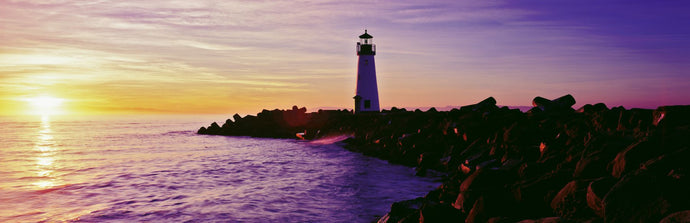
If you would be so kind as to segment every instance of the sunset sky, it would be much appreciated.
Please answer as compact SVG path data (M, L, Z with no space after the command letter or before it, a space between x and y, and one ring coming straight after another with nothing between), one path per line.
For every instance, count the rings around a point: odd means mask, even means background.
M255 113L264 108L290 108L293 104L309 108L330 107L352 108L355 87L357 59L355 49L357 38L367 28L377 44L376 61L381 107L418 107L473 104L490 96L496 97L499 105L529 105L535 96L553 98L572 93L577 101L576 108L588 103L605 102L609 107L616 106L654 108L661 105L690 104L690 1L610 1L590 0L568 1L359 1L314 1L198 0L194 1L130 0L0 0L0 115L25 114L42 106L40 101L58 104L62 113L76 114L115 113Z

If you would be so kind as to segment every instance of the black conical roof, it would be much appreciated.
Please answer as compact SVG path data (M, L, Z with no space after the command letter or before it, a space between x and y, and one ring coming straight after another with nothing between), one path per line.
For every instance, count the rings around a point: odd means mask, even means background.
M367 30L365 30L365 33L359 36L359 38L364 39L370 39L374 37L370 35L367 33Z

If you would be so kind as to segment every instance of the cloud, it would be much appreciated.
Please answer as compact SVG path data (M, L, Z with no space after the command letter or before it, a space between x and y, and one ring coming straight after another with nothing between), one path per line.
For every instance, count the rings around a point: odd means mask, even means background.
M435 93L468 95L448 83L483 83L474 94L485 94L513 83L562 87L574 83L656 75L674 79L678 82L687 81L688 47L687 16L679 2L672 7L638 3L618 7L606 1L596 10L589 2L567 4L506 1L423 1L403 0L305 1L203 0L199 1L61 0L30 1L0 0L0 40L0 77L3 85L16 90L4 90L0 96L43 90L59 86L67 87L81 86L85 95L90 93L115 101L128 95L126 100L136 100L135 94L145 97L180 97L185 94L214 101L232 94L235 101L244 96L280 104L289 100L301 100L313 103L347 100L355 77L356 58L354 44L361 29L368 28L378 46L377 64L381 80L387 80L381 91L397 92L408 87L423 86L429 98L441 100ZM298 93L328 90L334 95L292 97ZM461 104L484 96L475 96L470 99L443 99L443 104ZM533 94L525 89L522 94ZM421 97L413 103L426 100Z

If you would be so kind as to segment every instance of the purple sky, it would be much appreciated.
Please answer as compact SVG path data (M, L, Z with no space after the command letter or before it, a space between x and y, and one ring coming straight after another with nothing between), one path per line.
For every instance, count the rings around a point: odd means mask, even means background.
M577 101L576 108L588 103L605 102L609 107L616 106L654 108L661 105L690 104L690 4L686 1L357 1L140 1L69 1L63 0L27 1L0 0L0 104L3 114L21 113L26 99L41 96L64 98L68 109L95 112L254 113L264 108L288 108L295 104L308 107L351 107L355 87L356 69L355 42L364 29L368 29L377 45L376 65L382 107L422 107L472 104L492 95L502 105L529 105L535 96L553 98L572 93Z

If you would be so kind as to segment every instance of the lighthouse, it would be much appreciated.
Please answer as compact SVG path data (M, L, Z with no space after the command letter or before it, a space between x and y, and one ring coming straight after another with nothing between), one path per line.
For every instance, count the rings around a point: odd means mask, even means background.
M376 47L372 40L373 38L365 29L365 33L359 36L360 39L356 47L358 58L357 80L356 93L354 97L355 104L354 109L354 113L369 112L380 112L375 65L374 57L376 53Z

